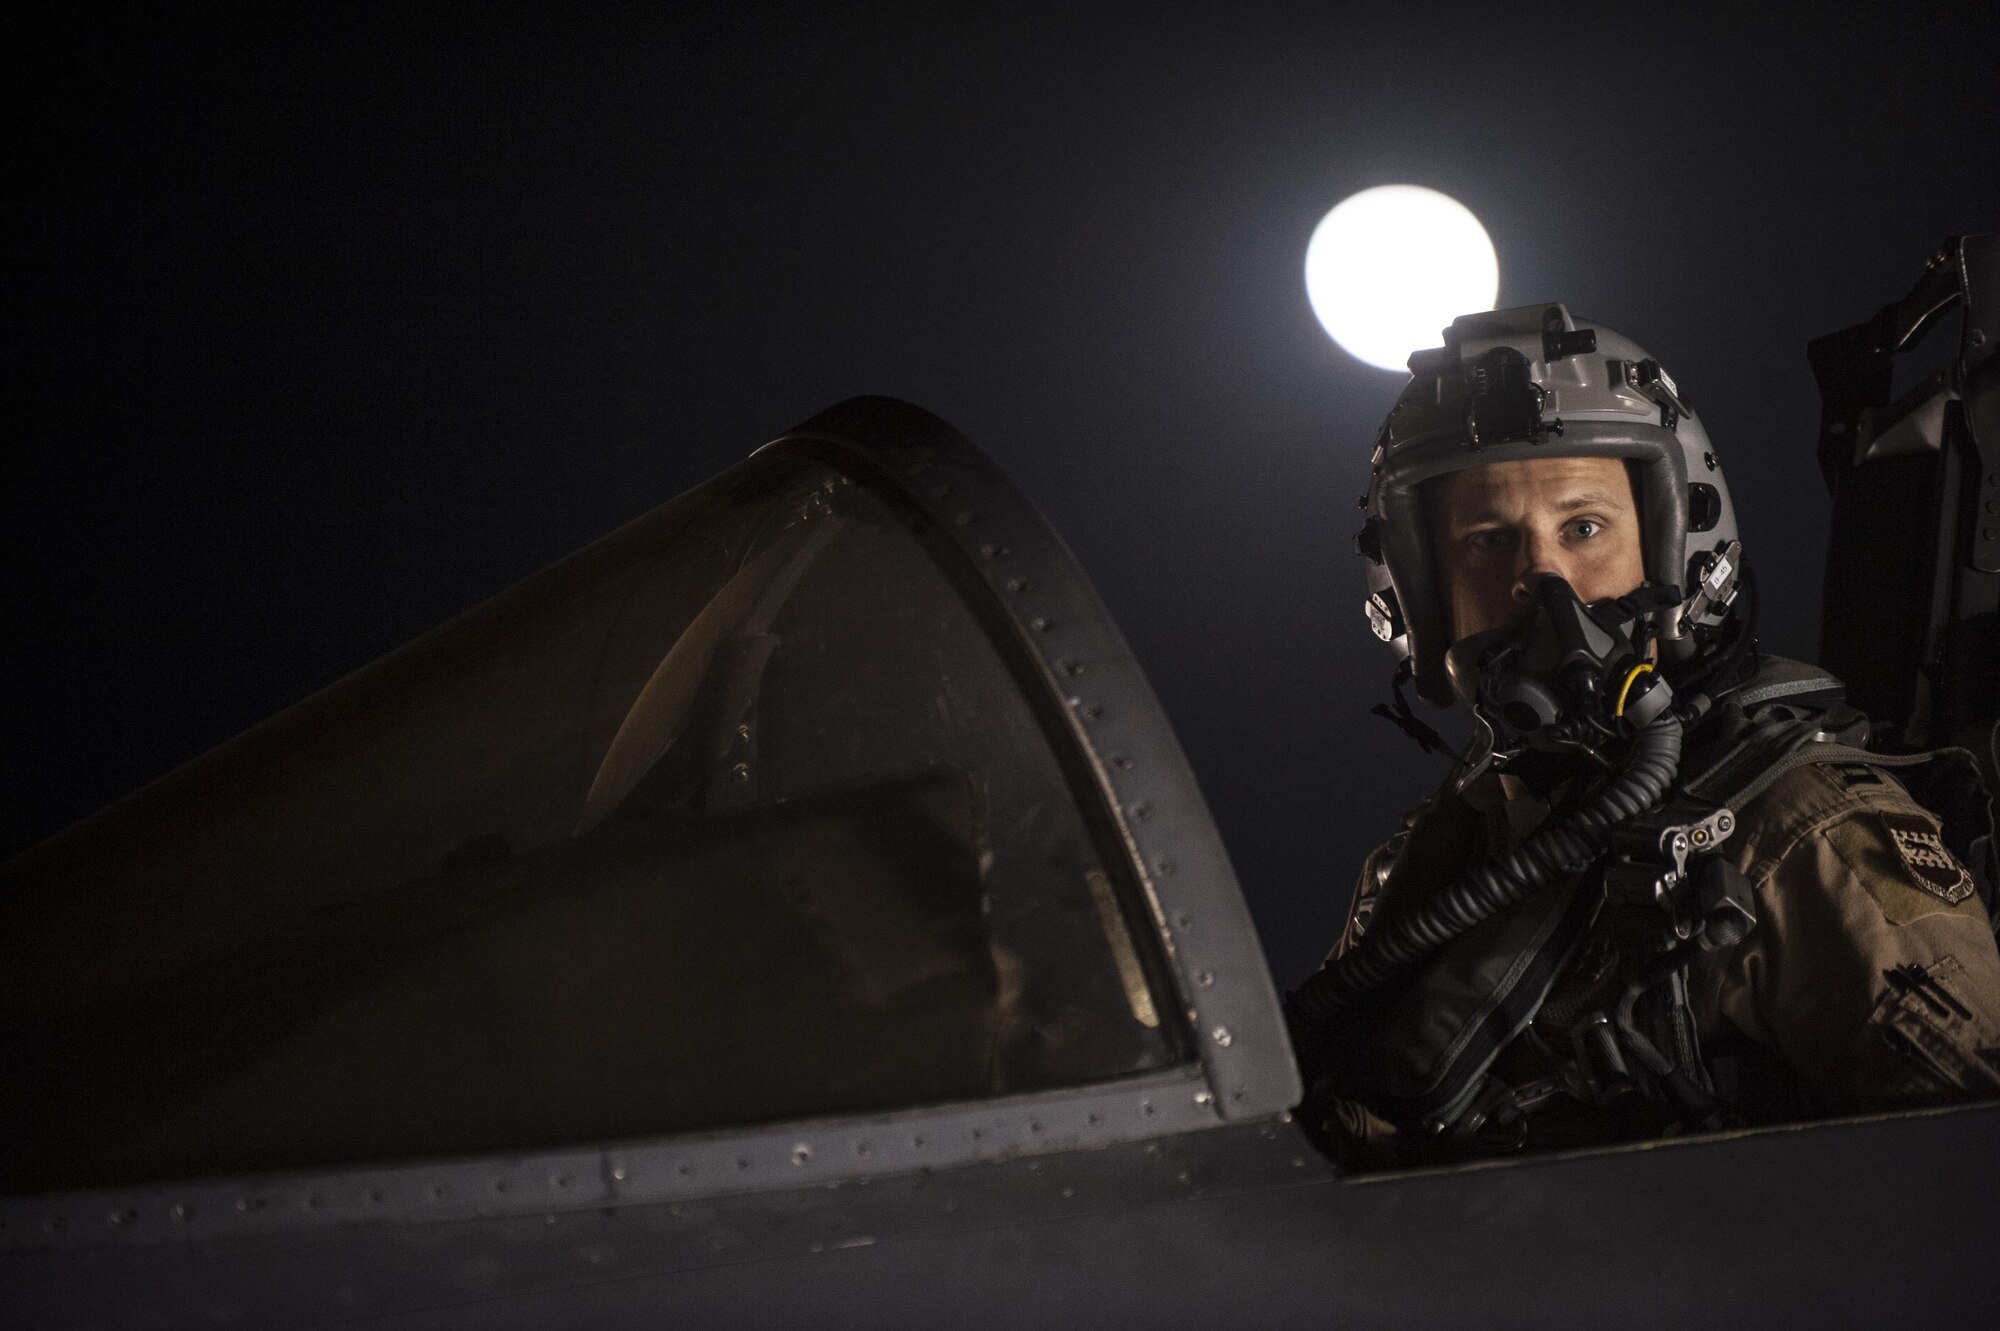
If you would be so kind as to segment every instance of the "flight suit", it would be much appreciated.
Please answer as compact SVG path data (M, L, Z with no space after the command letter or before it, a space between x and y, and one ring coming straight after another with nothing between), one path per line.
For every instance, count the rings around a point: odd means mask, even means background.
M1852 761L1795 765L1740 806L1736 831L1717 851L1748 878L1757 923L1737 945L1699 954L1685 975L1684 994L1716 1096L1734 1122L1768 1122L2000 1097L2000 955L1972 876L1944 842L1939 820L1910 796L1890 766ZM1499 973L1512 977L1535 952L1523 939L1552 927L1564 885L1554 885L1453 940L1410 984L1345 1017L1334 1046L1338 1094L1326 1097L1335 1149L1354 1168L1438 1162L1514 1149L1583 1146L1678 1131L1677 1116L1657 1103L1591 1104L1555 1089L1580 1021L1614 1003L1632 969L1601 910L1563 952L1558 975L1519 1023L1495 1023L1507 1045L1491 1058L1489 1084L1541 1089L1540 1102L1503 1135L1420 1131L1409 1108L1423 1086L1437 1080L1453 1022L1478 1009ZM1459 793L1448 785L1366 863L1335 958L1356 945L1372 923L1434 892L1479 858L1507 850L1575 799L1572 791L1538 792L1516 775L1488 772Z

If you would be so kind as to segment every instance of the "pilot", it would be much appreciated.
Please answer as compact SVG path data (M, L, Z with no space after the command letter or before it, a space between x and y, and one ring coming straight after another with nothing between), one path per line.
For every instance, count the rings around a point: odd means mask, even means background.
M1961 750L1898 756L1867 752L1868 724L1821 670L1757 652L1754 592L1718 456L1673 380L1630 340L1552 304L1459 318L1443 346L1411 357L1411 378L1378 437L1359 548L1370 568L1370 621L1401 658L1387 715L1429 750L1444 741L1410 709L1402 687L1468 712L1473 738L1441 787L1366 862L1338 946L1286 1002L1316 1127L1350 1168L1385 1167L2000 1096L2000 958L1976 869L1992 878L1991 813L1972 758Z

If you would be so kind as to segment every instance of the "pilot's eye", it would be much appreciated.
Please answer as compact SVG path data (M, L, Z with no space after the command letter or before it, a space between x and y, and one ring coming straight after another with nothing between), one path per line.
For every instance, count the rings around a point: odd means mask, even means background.
M1575 521L1571 527L1572 534L1580 539L1589 540L1600 534L1603 529L1603 524L1594 519L1583 518Z
M1474 532L1468 538L1468 542L1474 550L1489 551L1504 549L1511 543L1511 533L1504 529L1490 528Z

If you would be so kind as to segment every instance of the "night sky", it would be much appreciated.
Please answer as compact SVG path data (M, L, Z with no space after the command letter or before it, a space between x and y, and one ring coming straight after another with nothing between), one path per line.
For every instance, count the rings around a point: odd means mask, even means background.
M1422 183L1469 205L1496 241L1503 305L1558 299L1645 344L1687 389L1720 450L1765 593L1767 649L1813 654L1828 506L1812 456L1818 407L1803 344L1901 294L1945 234L2000 228L2000 8L1822 7L1813 18L1690 22L1674 6L1210 7L875 20L831 7L567 32L516 26L477 44L437 28L267 27L80 9L13 45L4 554L3 859L685 490L826 405L861 392L899 395L944 416L996 459L1071 544L1159 692L1221 827L1281 983L1309 968L1332 940L1358 860L1443 771L1366 708L1385 695L1391 659L1366 631L1352 537L1373 433L1402 380L1346 357L1317 326L1300 281L1306 239L1334 202L1377 183Z

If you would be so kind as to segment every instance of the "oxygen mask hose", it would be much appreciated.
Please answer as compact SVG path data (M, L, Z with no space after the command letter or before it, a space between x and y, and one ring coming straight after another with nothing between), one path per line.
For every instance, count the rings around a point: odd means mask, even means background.
M1306 979L1291 997L1290 1009L1311 1028L1321 1030L1352 1002L1404 974L1453 939L1549 883L1580 872L1608 850L1615 826L1652 808L1665 796L1676 774L1682 750L1683 722L1669 707L1636 732L1627 762L1585 806L1535 832L1513 849L1475 865L1412 910L1390 916L1346 954Z

